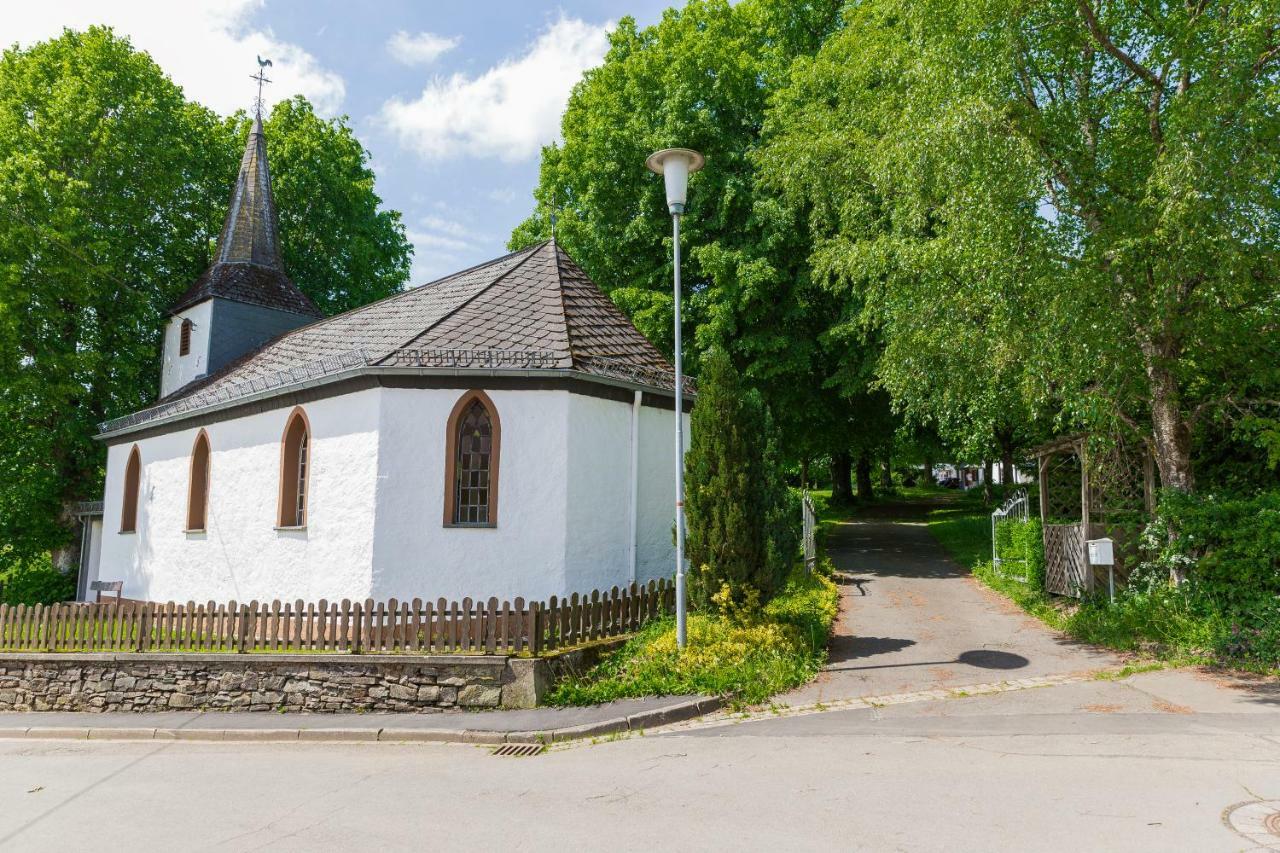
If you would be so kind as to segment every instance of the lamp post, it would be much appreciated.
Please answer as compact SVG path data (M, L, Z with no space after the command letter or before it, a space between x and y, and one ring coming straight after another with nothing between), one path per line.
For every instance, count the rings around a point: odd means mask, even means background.
M671 148L658 151L646 158L646 167L664 178L668 209L672 218L674 257L674 362L675 384L675 456L676 478L676 588L677 644L679 648L685 648L687 636L687 618L684 555L685 544L683 458L683 399L681 313L680 219L685 211L689 174L702 168L705 161L700 152L683 148Z

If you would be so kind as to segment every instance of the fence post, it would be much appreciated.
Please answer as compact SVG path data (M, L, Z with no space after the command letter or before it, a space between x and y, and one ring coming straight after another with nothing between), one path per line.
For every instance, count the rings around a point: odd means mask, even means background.
M532 654L537 657L541 652L543 647L542 635L543 631L543 618L539 602L534 601L529 603L530 615L529 622L530 626L529 647Z

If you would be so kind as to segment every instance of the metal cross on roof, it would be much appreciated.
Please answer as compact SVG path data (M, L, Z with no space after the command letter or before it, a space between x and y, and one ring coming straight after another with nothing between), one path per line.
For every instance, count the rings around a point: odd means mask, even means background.
M262 93L262 87L264 83L272 83L270 79L265 77L265 67L272 67L273 63L270 59L264 59L258 56L257 60L259 67L258 73L250 78L258 81L257 95L255 102L255 112L260 118L263 106Z

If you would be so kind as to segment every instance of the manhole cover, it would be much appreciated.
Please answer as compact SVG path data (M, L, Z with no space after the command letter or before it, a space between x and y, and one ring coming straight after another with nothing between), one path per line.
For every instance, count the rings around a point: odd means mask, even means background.
M1229 809L1224 817L1228 825L1239 834L1264 848L1280 850L1280 800L1271 800L1243 803Z

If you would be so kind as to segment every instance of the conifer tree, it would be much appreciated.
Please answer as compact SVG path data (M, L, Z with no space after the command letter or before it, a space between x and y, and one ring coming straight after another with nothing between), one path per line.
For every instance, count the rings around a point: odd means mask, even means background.
M786 519L789 495L779 469L773 424L758 392L746 388L726 353L716 350L704 360L698 400L691 419L691 441L686 460L687 555L691 563L690 596L696 607L707 607L726 585L735 604L766 599L776 591L796 551L795 518Z

